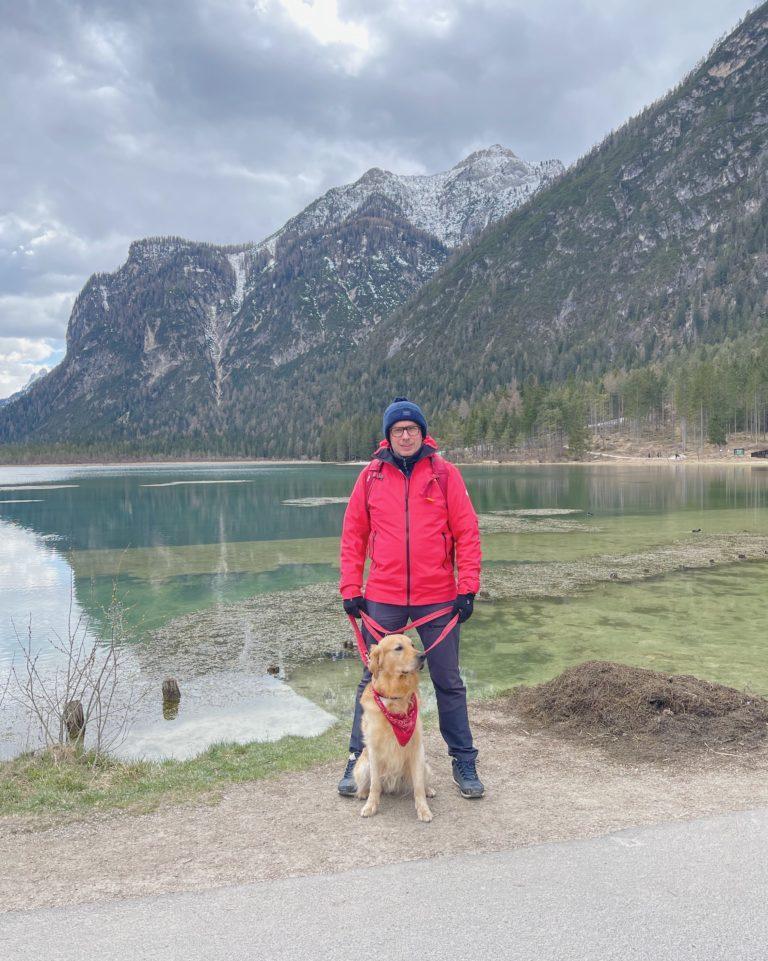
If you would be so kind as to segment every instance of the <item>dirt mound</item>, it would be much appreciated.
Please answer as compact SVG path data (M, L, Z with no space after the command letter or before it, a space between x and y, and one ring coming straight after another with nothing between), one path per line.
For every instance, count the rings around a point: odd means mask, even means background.
M522 718L550 731L596 741L620 753L660 759L681 754L708 751L742 752L763 746L768 732L768 699L687 675L671 675L606 661L590 661L569 669L548 682L532 687L517 687L510 696L509 705Z

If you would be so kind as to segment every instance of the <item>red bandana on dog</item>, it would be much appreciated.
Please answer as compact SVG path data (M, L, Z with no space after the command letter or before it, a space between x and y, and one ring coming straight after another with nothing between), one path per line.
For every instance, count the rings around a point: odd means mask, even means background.
M377 705L391 726L398 742L401 746L405 746L410 740L414 732L418 715L418 701L416 697L412 697L408 709L405 713L394 713L389 711L384 702L381 695L371 687L373 697Z

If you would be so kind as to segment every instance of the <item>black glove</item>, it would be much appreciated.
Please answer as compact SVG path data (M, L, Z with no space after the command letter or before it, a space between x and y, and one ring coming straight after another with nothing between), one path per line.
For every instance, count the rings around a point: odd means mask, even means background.
M367 613L364 596L359 595L352 598L343 600L343 606L344 610L347 614L359 619L362 612Z
M466 621L472 616L475 594L469 593L458 595L453 603L452 616L458 614L460 624Z

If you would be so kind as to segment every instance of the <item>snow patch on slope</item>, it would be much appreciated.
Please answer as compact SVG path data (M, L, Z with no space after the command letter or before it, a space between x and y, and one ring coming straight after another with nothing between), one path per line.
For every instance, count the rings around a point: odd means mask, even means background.
M238 312L243 303L245 294L246 274L246 251L242 251L232 254L228 254L227 257L235 277L235 290L232 296L232 302L233 314Z

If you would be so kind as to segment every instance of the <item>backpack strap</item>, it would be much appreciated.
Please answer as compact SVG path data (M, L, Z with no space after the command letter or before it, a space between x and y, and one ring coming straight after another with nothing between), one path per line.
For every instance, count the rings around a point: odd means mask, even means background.
M447 504L447 492L449 475L445 460L439 454L431 454L429 458L434 478L435 478Z
M369 511L369 502L371 489L374 481L383 479L383 461L373 457L367 470L365 480L365 501L366 511Z

